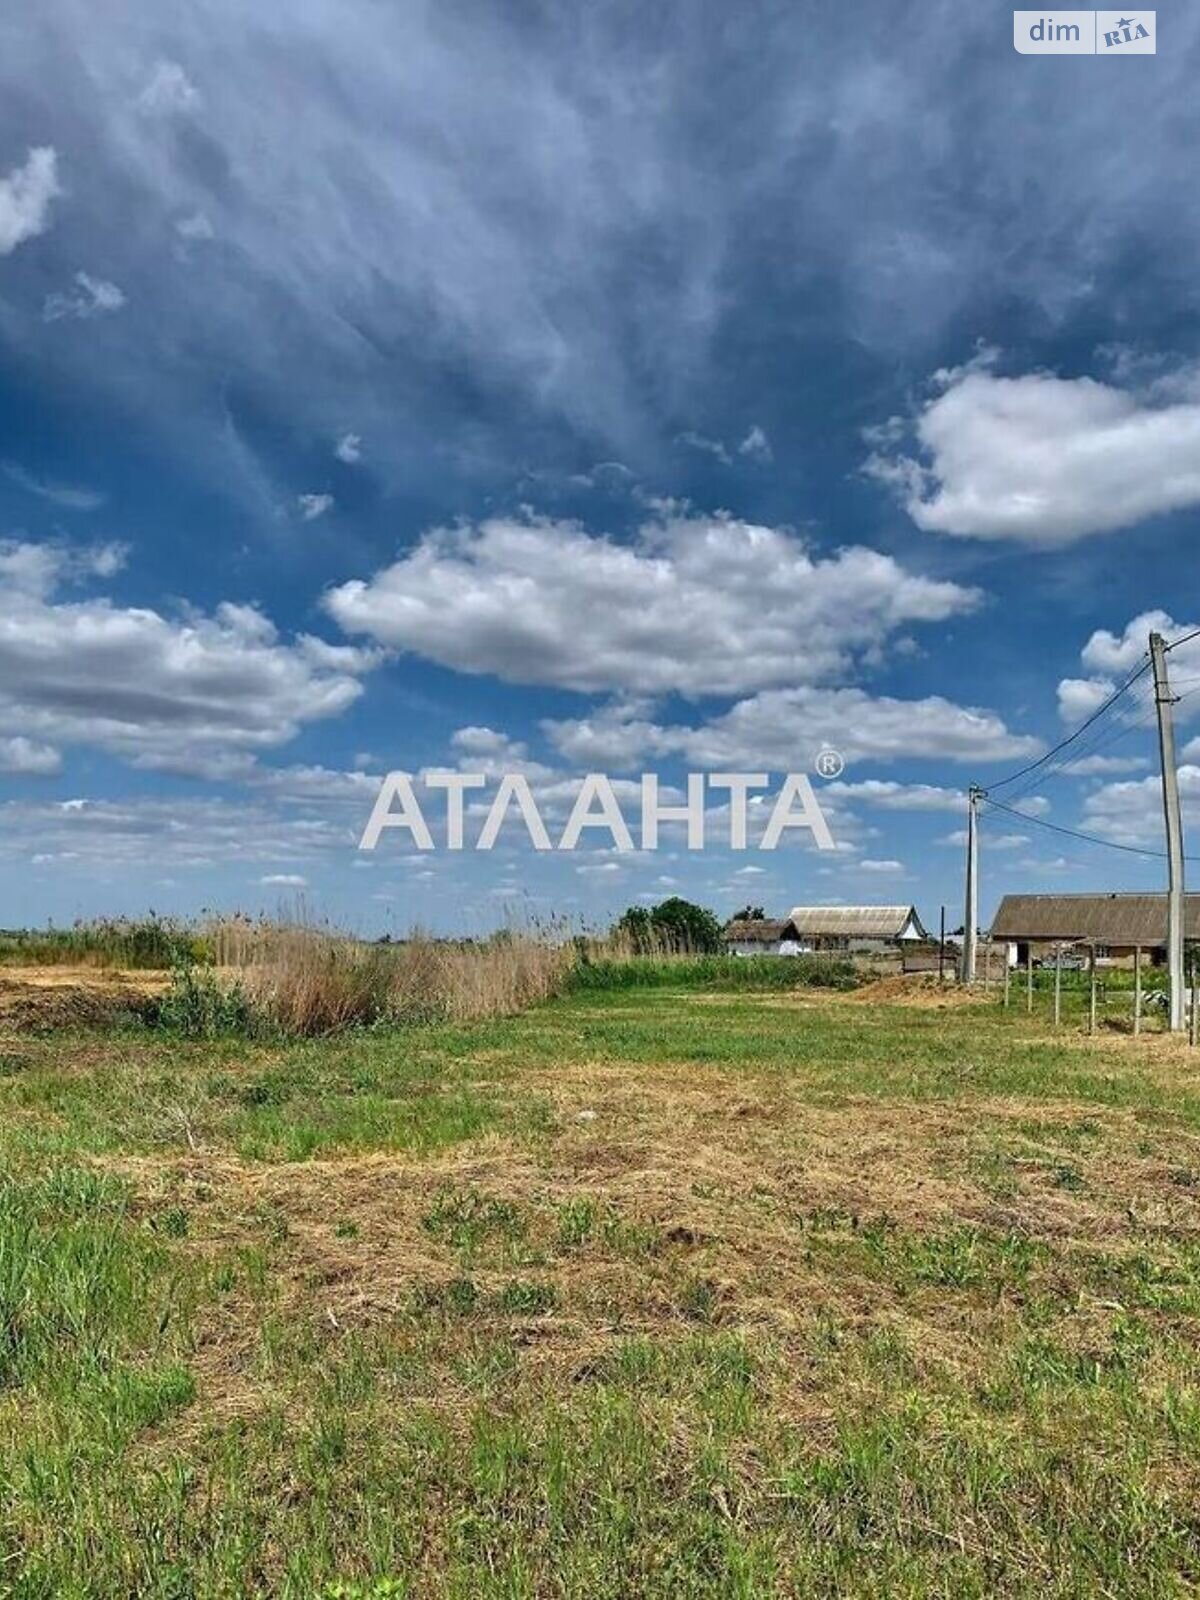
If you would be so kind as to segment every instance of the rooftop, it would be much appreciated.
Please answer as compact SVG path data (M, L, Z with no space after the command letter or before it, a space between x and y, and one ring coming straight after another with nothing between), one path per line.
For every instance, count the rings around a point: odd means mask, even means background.
M991 937L1012 940L1065 940L1126 945L1165 946L1167 931L1167 898L1166 894L1095 893L1060 895L1017 894L1004 896L991 927ZM1185 895L1184 929L1186 938L1200 938L1200 894Z

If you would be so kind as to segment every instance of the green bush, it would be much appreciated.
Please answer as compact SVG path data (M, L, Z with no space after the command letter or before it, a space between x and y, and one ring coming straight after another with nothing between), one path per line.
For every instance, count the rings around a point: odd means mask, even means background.
M211 967L200 965L185 955L173 963L171 986L151 1007L149 1018L152 1025L192 1038L211 1038L229 1034L260 1036L271 1031L265 1019L253 1007L239 984L221 985Z

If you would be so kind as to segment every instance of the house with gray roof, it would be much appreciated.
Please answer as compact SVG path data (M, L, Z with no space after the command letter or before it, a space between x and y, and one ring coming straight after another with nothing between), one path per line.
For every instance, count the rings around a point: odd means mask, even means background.
M1138 949L1152 962L1165 961L1167 933L1167 898L1166 894L1094 893L1086 894L1007 894L1002 900L990 928L992 940L1005 942L1014 948L1017 963L1053 961L1059 948L1094 949L1098 964L1123 964L1131 960ZM1184 939L1200 941L1200 894L1184 895Z

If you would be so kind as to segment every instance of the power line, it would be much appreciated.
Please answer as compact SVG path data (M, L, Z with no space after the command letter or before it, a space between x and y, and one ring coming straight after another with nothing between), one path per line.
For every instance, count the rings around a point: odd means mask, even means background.
M1147 672L1151 664L1149 653L1145 652L1142 659L1125 680L1076 728L1043 755L1006 777L995 781L988 786L988 791L1006 787L1017 780L1046 766L1057 754L1071 745L1111 709L1135 682ZM1200 626L1167 645L1166 650L1173 650L1200 636ZM1199 676L1176 680L1180 683L1200 683ZM1075 757L1070 762L1058 764L1061 770L1075 762ZM1190 695L1180 695L1177 700L1187 699Z
M1102 758L1102 753L1109 750L1133 733L1144 731L1154 723L1156 713L1153 706L1143 701L1142 714L1119 723L1115 728L1106 724L1064 761L1036 776L1033 781L1007 796L1008 803L1015 804L1046 782L1068 776L1083 776L1078 770L1091 757Z
M1085 719L1076 729L1043 755L1008 776L989 785L989 789L1005 787L1028 774L1039 770L1061 751L1069 746L1102 717L1149 668L1150 664L1148 659L1142 662L1110 696Z
M1053 832L1095 845L1153 859L1165 859L1167 853L1123 844L1050 822L992 799L985 794L980 797L989 807ZM1196 862L1200 857L1185 856L1186 860Z
M1017 803L1045 783L1068 774L1070 769L1079 765L1089 757L1109 747L1132 732L1147 725L1148 703L1141 694L1135 694L1135 708L1126 719L1119 720L1115 727L1110 722L1094 721L1090 735L1063 757L1060 750L1059 759L1036 771L1015 791L1008 794L1007 799L1010 804Z

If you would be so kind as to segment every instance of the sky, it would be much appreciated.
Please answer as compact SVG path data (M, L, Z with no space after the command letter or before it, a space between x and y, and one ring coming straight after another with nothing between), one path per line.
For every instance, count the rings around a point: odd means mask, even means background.
M1139 664L1152 628L1178 639L1200 624L1199 9L1158 11L1158 54L1124 59L1016 54L1010 13L992 4L741 5L315 3L268 12L219 0L49 0L0 16L0 925L297 906L361 932L484 931L515 919L601 926L624 906L682 893L726 915L747 904L915 902L928 922L961 919L965 787L978 782L1011 808L982 813L984 921L1003 892L1159 888L1163 849L1157 746L1145 674L1061 760L1005 784L1093 713ZM618 850L604 828L587 828L578 851L537 851L515 812L488 852L472 848L503 773L521 773L556 843L585 773L607 775L638 845L641 773L677 804L690 773L764 772L744 852L729 849L729 795L713 791L702 852L672 823L653 849ZM1186 829L1200 829L1200 642L1173 650ZM372 853L356 848L385 772L411 772L435 848L390 828ZM772 852L757 844L786 773L808 774L837 847L790 828ZM439 770L484 776L466 796L465 850L447 849L447 795L422 781ZM814 770L826 746L845 761L833 780Z

